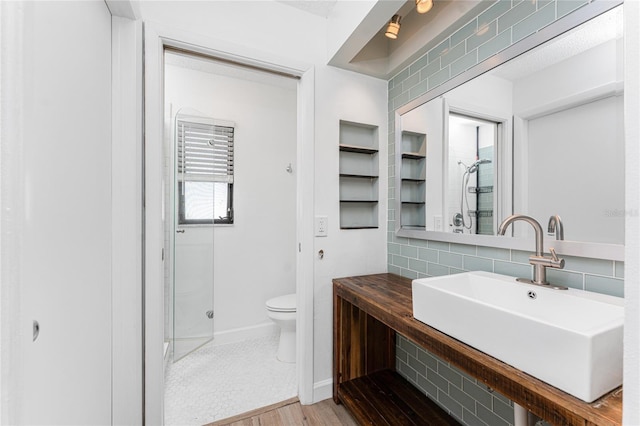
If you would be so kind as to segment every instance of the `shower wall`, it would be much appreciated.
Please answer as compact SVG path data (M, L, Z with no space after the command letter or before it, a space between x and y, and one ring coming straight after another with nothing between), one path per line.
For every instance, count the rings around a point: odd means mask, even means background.
M179 108L187 107L195 109L212 118L233 121L236 125L235 142L234 225L194 225L185 228L198 238L214 242L214 342L232 341L243 336L264 334L275 330L265 311L265 300L275 296L295 292L295 276L296 194L295 177L296 163L296 80L259 74L227 66L213 66L204 60L168 55L165 70L165 254L165 339L172 339L172 261L170 257L172 206L171 172L173 165L173 154L171 122ZM294 172L288 174L287 167L290 163Z

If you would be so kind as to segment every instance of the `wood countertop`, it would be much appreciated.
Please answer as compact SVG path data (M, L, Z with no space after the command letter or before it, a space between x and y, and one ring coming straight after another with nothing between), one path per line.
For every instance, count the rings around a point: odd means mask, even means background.
M438 356L549 422L554 424L573 425L620 425L622 421L622 386L591 403L587 403L476 349L469 346L413 318L411 280L397 275L385 273L380 274L333 279L335 295L352 304L428 351Z

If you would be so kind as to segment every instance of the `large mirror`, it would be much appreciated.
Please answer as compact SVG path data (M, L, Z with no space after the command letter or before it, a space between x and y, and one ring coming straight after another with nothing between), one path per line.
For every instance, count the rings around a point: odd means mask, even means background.
M601 8L591 13L596 16L568 31L565 21L550 40L548 31L514 45L508 53L491 58L448 84L455 87L436 89L396 111L396 232L401 236L466 243L519 247L513 240L522 239L520 247L527 247L533 230L528 226L514 226L512 244L505 245L503 237L495 237L499 223L513 213L527 214L538 220L546 230L550 217L559 216L563 231L546 239L564 239L554 244L567 254L590 255L618 258L623 254L625 209L624 176L622 4L603 13ZM546 35L548 40L541 44L532 39Z

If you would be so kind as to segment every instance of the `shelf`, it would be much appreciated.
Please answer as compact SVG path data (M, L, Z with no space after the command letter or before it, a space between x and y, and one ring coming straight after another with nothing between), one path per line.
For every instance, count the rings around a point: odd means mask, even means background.
M427 228L423 225L402 225L401 228L405 230L424 230Z
M426 179L414 178L401 178L401 181L404 182L410 182L421 183L426 182Z
M401 201L402 204L413 205L424 205L425 203L426 202L414 201Z
M347 230L364 229L378 229L378 226L342 226L341 229Z
M352 174L341 173L339 176L341 177L354 178L372 179L376 179L380 176L375 175L375 176L370 175Z
M378 228L379 173L378 136L378 130L377 126L340 120L339 125L339 189L340 211L340 229L373 229Z
M389 370L384 370L341 383L338 389L338 398L353 415L360 424L382 425L387 424L460 425L457 421L436 404L427 398L407 381L398 374Z
M422 154L409 152L403 152L401 156L405 159L412 159L417 160L426 158L426 156Z
M343 152L348 152L364 154L374 154L378 152L378 149L352 145L340 144L339 146L339 150Z

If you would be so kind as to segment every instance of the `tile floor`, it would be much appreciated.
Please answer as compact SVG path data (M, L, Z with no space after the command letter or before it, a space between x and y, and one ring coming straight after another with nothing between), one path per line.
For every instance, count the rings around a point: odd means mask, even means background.
M295 364L282 363L276 359L278 335L274 335L230 344L214 346L211 342L174 364L169 362L165 375L165 426L202 425L206 423L226 418L288 399L297 395L296 371Z

